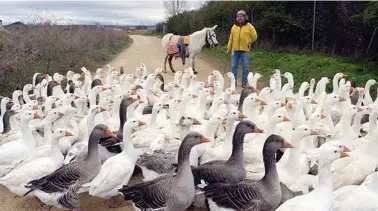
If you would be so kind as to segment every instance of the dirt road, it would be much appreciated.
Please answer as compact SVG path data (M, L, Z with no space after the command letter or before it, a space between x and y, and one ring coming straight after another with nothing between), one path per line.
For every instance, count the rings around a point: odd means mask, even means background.
M163 67L165 55L160 43L160 39L155 37L136 35L132 35L133 44L123 52L118 55L114 60L108 63L118 69L122 66L124 67L126 73L135 73L135 69L141 62L145 63L150 73L158 67ZM0 185L0 210L5 211L41 211L40 206L36 198L26 197L17 197L12 194L4 187ZM107 201L99 198L89 196L88 194L83 194L81 202L81 211L133 211L134 209L128 203L123 201L121 196L118 200L117 208L109 208ZM204 57L200 55L196 60L196 69L199 73L197 77L200 80L207 81L207 76L209 72L215 69L222 71L223 66L218 64L210 58ZM176 70L183 70L184 68L179 59L173 60L173 64ZM173 78L173 73L170 72L167 63L167 69L169 73L163 75L167 81L171 81ZM186 68L190 65L188 59ZM58 209L51 209L52 211L56 211Z

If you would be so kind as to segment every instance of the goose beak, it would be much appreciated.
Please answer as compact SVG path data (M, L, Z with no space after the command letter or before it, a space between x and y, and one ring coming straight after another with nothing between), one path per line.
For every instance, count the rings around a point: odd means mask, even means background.
M137 79L137 76L133 74L133 79Z
M144 103L144 101L142 100L139 101L140 103Z
M132 102L135 102L139 100L138 98L132 98Z
M107 137L116 137L116 136L113 132L108 129L107 128L105 135Z
M285 122L289 121L291 120L286 117L286 116L284 117L283 118L284 123Z
M58 116L61 117L65 114L61 112L58 112Z
M65 131L65 136L73 136L73 134L68 131Z
M32 107L33 110L37 110L38 108L38 106L36 105Z
M200 142L201 143L207 143L211 141L207 138L203 136L202 135Z
M254 127L253 130L254 133L263 133L263 130L257 127Z
M357 112L361 112L364 111L362 108L358 107L357 110Z
M201 121L200 123L197 119L193 119L193 125L201 125Z
M232 90L232 94L234 95L238 93L234 90Z
M347 152L342 151L340 152L340 156L341 158L345 157L349 157L349 154L345 153Z
M264 101L260 100L260 105L263 106L268 104Z
M347 100L346 99L342 97L339 97L339 102L343 102Z
M48 74L44 74L44 78L47 79L48 79L49 75Z
M169 105L168 104L164 104L163 107L165 109L169 109Z
M198 95L193 94L192 97L193 99L198 97L196 96Z
M41 117L36 113L35 112L33 118L35 119L39 119Z
M169 99L174 99L174 97L169 97Z
M146 123L142 121L138 121L138 126L142 126L147 124Z
M283 107L287 105L285 103L281 103L281 107Z
M211 90L210 93L210 95L214 95L215 93L215 92Z
M288 103L287 106L288 109L292 109L293 108L293 104L292 103Z
M214 83L211 83L207 86L210 87L214 87Z
M261 92L257 89L258 88L253 87L252 88L252 92L257 93Z
M239 116L237 116L241 119L246 118L248 117L243 114L244 113L239 113Z
M347 76L347 75L343 73L342 74L342 78L348 77Z
M106 109L101 107L100 110L100 112L102 112L106 111Z
M295 148L294 145L293 145L285 140L284 141L284 148Z
M78 97L80 96L75 95L74 98L75 100L80 98Z
M313 98L311 101L311 104L318 104Z
M174 87L176 88L179 88L179 85L177 84L176 83Z
M310 135L318 135L320 134L316 131L312 130L311 131Z
M136 89L132 89L131 91L131 95L136 95Z
M350 152L351 151L348 147L344 146L343 145L343 150L341 151L346 152Z
M352 92L351 92L350 96L355 96L356 89L353 87L351 87Z
M322 113L321 115L321 119L325 119L326 117L326 115Z
M222 122L222 125L226 125L227 122L225 118Z
M109 88L103 87L102 86L101 90L104 91L108 89Z

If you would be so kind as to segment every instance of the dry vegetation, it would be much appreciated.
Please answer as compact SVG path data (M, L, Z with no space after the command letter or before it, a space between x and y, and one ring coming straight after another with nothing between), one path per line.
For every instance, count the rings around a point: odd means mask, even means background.
M116 54L128 46L131 40L128 36L126 31L112 29L92 26L80 26L76 25L62 26L54 24L49 21L45 21L40 23L27 24L17 28L9 29L10 34L4 35L0 38L0 77L0 95L7 95L18 86L22 86L27 83L31 83L32 75L36 72L42 72L51 74L55 72L59 72L63 74L69 70L73 70L77 72L83 66L92 71L103 65L108 61Z

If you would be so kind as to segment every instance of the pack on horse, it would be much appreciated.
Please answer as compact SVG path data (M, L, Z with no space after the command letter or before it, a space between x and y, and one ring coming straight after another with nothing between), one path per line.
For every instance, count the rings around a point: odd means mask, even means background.
M216 38L215 29L218 26L216 25L211 28L205 28L199 31L197 31L190 35L186 36L175 35L171 33L166 34L162 39L161 43L167 54L166 55L164 65L164 72L166 72L166 63L168 59L171 71L174 73L175 71L172 65L172 61L173 57L180 57L184 66L185 64L185 58L190 58L191 66L195 74L197 73L195 70L195 56L200 53L202 47L206 45L206 47L219 46L218 42Z

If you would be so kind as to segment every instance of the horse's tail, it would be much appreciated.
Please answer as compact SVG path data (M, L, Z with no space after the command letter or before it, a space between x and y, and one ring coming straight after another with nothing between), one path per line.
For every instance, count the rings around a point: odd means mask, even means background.
M164 35L161 41L161 45L164 50L167 51L168 51L168 47L171 36L175 34L171 33L167 33L169 34Z

